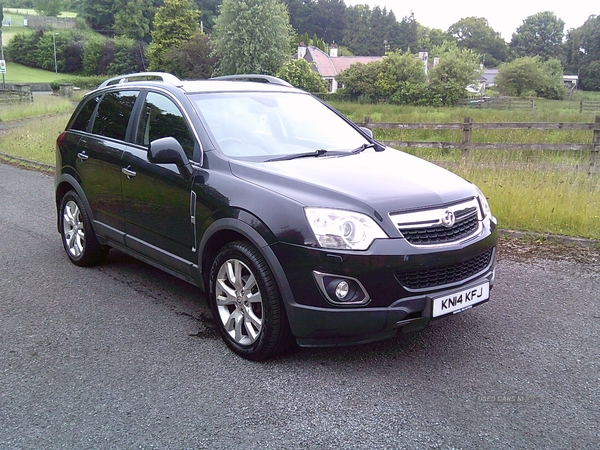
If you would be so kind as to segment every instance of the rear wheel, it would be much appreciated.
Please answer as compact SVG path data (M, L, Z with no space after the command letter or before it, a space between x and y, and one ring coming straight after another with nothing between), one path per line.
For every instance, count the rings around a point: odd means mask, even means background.
M235 352L245 358L253 360L262 360L275 356L290 347L293 341L284 307L272 273L259 251L249 243L240 241L228 244L218 254L212 266L210 277L210 304L217 327L227 345Z
M109 248L100 244L97 239L88 214L81 199L75 191L70 191L65 194L62 200L60 208L61 220L61 232L63 245L66 252L72 262L77 265L82 266L90 266L101 263L107 255Z

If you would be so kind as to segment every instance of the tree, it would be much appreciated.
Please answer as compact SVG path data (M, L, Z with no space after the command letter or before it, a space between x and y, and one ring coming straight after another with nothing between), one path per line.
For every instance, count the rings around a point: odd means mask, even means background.
M327 92L327 88L326 83L316 71L312 70L311 66L305 59L292 59L294 60L289 60L281 67L277 73L278 77L283 79L296 87L312 93L323 93Z
M501 65L498 73L495 78L495 82L501 92L508 95L519 96L532 96L532 95L554 99L560 99L564 97L564 90L562 78L562 67L559 60L553 59L543 62L539 56L518 58L511 62Z
M376 86L378 76L381 70L382 62L373 62L366 64L358 63L350 65L350 67L339 74L336 78L338 84L344 87L338 92L345 94L354 99L358 99L367 102L376 102L379 98Z
M427 94L429 100L427 104L438 106L451 106L457 103L461 99L465 97L465 90L467 86L474 84L480 73L479 68L480 55L474 51L469 49L455 49L440 55L440 62L430 72L429 88Z
M574 74L579 74L579 87L585 90L600 90L600 71L598 71L600 64L600 16L591 15L581 27L568 31L565 47L565 52L566 60L565 69Z
M118 0L114 3L117 6L114 18L113 30L117 36L122 36L136 40L140 40L149 41L151 36L150 32L150 28L154 15L154 9L150 0Z
M490 67L495 67L501 62L506 61L508 54L508 46L500 34L492 29L485 18L475 17L468 17L460 20L449 27L448 32L457 42L459 48L472 50L481 55L485 60L486 65Z
M170 72L182 79L206 79L211 77L219 61L211 55L210 40L209 36L203 33L198 33L189 40L169 49L163 56L163 70Z
M215 53L221 60L216 72L221 75L244 73L275 74L284 63L291 52L292 32L287 11L284 5L277 0L224 0L221 11L213 29Z
M214 26L215 21L219 14L219 9L222 3L222 0L195 0L194 2L200 12L200 17L202 24L203 31L210 32Z
M33 6L35 10L39 15L46 16L52 16L56 17L61 13L63 6L63 0L33 0Z
M115 9L114 0L81 0L80 9L80 14L91 28L96 31L105 34L111 33L114 25L114 11Z
M561 59L563 54L564 21L560 19L552 12L541 12L526 18L521 25L512 36L512 39L509 45L517 57L529 56L533 57L538 56L543 60L547 60L553 58Z
M418 103L423 96L427 83L427 79L424 66L422 60L411 53L398 50L388 54L386 58L382 61L381 68L375 84L377 90L377 94L381 97L388 98L391 102L401 104L407 104Z
M165 0L163 5L157 9L154 22L154 29L152 32L152 42L149 47L148 56L151 70L157 70L162 68L163 62L163 55L170 49L190 39L200 31L198 19L199 17L199 11L195 10L190 0Z

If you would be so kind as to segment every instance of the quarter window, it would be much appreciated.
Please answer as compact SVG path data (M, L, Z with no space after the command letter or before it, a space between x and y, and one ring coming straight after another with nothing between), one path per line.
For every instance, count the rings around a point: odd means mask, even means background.
M136 143L143 146L148 147L151 142L157 139L165 137L174 137L180 144L189 158L193 159L195 140L179 108L168 98L160 94L152 92L148 93L140 115L140 119L136 136Z
M131 113L139 92L137 91L123 91L121 92L110 92L104 95L100 103L94 122L92 132L95 134L121 140L125 140L127 128Z
M87 131L92 116L101 97L97 96L89 100L83 107L80 111L78 115L73 122L70 128L74 130Z

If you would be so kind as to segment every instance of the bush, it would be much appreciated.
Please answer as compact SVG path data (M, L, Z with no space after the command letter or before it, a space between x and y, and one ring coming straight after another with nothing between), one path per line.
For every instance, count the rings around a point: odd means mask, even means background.
M297 59L293 60L290 60L281 67L276 75L294 86L309 92L316 93L323 93L327 92L327 84L316 71L312 70L311 66L305 59Z

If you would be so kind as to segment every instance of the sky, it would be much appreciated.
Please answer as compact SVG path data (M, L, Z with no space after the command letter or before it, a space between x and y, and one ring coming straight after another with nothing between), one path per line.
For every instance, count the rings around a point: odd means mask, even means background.
M560 0L531 1L523 0L495 0L481 1L421 0L416 2L393 0L344 0L346 6L353 6L359 4L367 4L372 8L377 6L381 8L386 7L388 11L392 10L399 21L413 12L416 21L429 28L437 28L445 31L453 24L463 18L470 17L482 17L488 20L490 27L501 34L505 41L510 42L512 35L528 16L541 12L550 11L565 22L565 32L572 28L578 28L585 22L590 15L600 15L600 7L593 8L594 2L580 2Z

